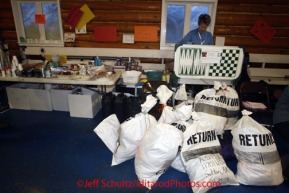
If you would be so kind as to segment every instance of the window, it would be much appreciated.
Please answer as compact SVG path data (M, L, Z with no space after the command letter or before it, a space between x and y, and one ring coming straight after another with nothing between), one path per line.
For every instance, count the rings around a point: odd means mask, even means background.
M41 46L62 46L64 45L63 41L61 17L59 9L59 0L11 0L18 39L19 45L34 46L39 46L41 43ZM35 14L39 14L45 18L43 23L35 21Z
M161 40L160 45L161 49L173 50L176 43L180 42L180 41L189 31L198 28L198 18L200 14L205 13L209 14L211 17L211 23L207 30L213 34L215 21L216 12L217 4L217 0L163 0L162 5L162 11L161 34Z

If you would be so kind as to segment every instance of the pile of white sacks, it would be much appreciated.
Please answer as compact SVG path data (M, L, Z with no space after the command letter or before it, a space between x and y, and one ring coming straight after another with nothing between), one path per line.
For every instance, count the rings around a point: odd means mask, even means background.
M173 108L169 106L164 106L161 117L157 120L152 116L147 113L158 102L165 105L168 99L172 96L173 92L163 85L158 88L157 98L151 95L147 96L146 101L141 105L142 109L141 113L137 114L120 124L115 114L111 115L104 120L93 130L103 141L113 154L112 162L112 166L117 165L133 158L135 159L135 171L141 184L151 189L161 175L166 172L169 167L173 167L181 172L186 172L190 180L193 192L205 192L214 186L204 186L203 182L215 183L215 186L237 185L241 184L261 186L278 185L283 182L282 171L280 160L271 132L248 116L251 112L243 111L243 117L238 121L239 102L238 95L235 90L226 85L216 81L213 88L204 90L197 94L193 104L187 102L187 94L185 89L185 85L181 85L175 95L175 99L184 101ZM226 163L221 155L221 146L216 134L223 134L225 129L230 129L233 136L232 142L235 155L238 161L237 170L236 175L227 167Z

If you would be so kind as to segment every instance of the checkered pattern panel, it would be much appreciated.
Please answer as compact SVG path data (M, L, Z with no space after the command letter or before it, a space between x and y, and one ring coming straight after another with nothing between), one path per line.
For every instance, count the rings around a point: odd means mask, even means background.
M227 49L223 49L221 56L221 59L219 64L216 64L216 63L210 66L208 75L212 77L235 77L237 69L239 57L240 55L240 51L238 50Z

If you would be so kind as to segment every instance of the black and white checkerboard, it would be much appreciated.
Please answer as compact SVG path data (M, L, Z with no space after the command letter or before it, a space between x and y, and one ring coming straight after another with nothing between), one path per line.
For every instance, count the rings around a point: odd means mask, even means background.
M221 56L221 59L219 64L216 63L210 66L208 74L208 76L215 77L235 77L236 75L239 57L240 57L240 50L230 49L223 49Z

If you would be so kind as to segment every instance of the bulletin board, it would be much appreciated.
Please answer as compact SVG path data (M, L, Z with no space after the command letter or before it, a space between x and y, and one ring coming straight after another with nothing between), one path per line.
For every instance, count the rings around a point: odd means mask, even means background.
M69 24L70 24L71 27L75 28L80 19L83 14L83 13L78 7L74 6L72 6L70 11L66 19L64 20Z
M262 19L258 19L254 25L250 30L250 32L258 38L263 42L267 44L268 44L275 35L278 32L267 23L263 20Z
M158 28L157 26L135 26L134 31L134 39L135 41L146 42L157 42L158 40L157 36Z
M95 26L94 29L94 33L95 41L102 42L117 42L117 37L116 26Z
M40 24L45 24L46 22L45 15L43 14L36 14L34 15L35 19L35 23Z

